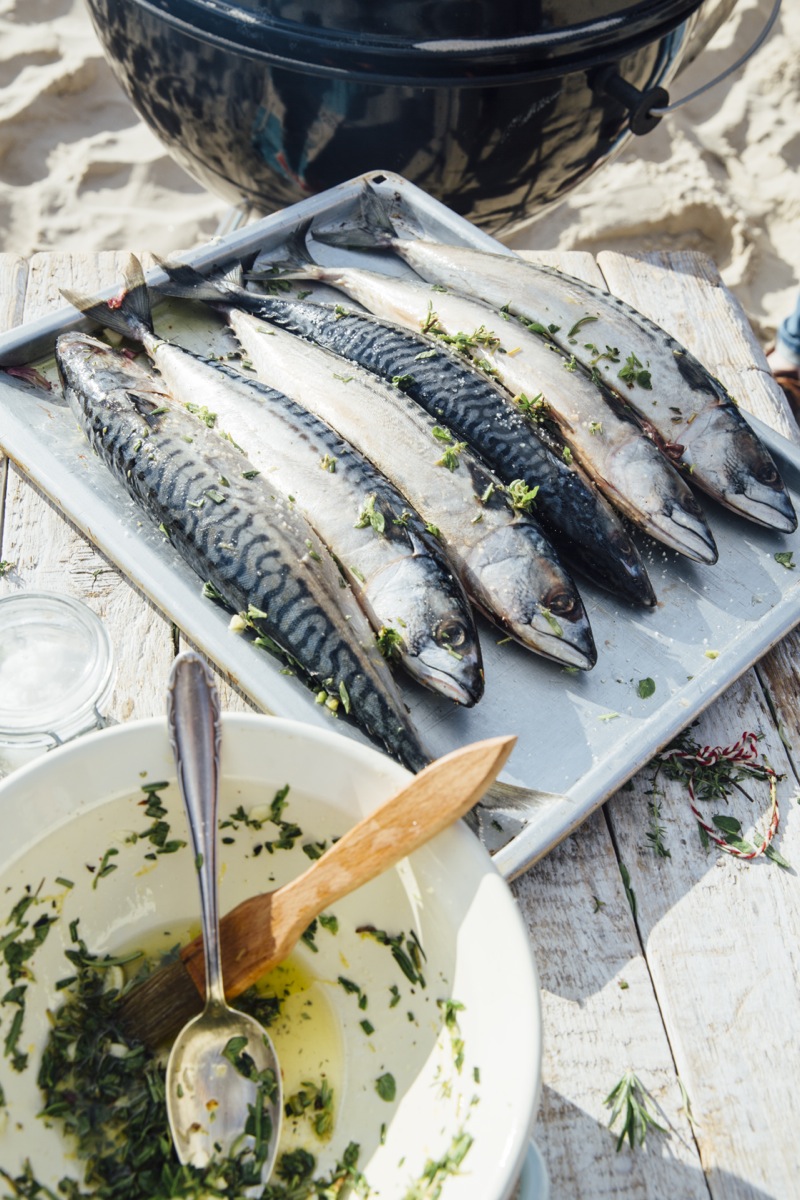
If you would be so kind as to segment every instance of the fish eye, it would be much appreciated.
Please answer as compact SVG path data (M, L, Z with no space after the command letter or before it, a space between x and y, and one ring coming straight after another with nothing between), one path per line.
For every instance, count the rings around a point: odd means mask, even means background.
M701 505L697 499L691 493L683 502L683 507L685 511L692 514L697 517L704 519L705 515Z
M756 477L759 483L766 486L774 487L778 485L780 481L777 469L774 464L765 461L756 472Z
M548 599L547 607L552 614L565 617L571 616L575 609L576 604L575 597L568 592L558 592Z
M440 622L435 631L435 639L437 643L446 643L449 647L456 648L463 646L467 639L467 632L462 622L453 618L449 618Z

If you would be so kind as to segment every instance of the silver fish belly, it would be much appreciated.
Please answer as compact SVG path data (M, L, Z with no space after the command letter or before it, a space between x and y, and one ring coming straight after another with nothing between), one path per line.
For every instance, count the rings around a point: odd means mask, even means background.
M210 581L231 609L251 613L263 634L292 665L308 685L321 692L411 770L419 770L429 759L360 609L316 535L297 511L274 495L256 473L254 478L245 458L174 403L149 373L100 341L83 335L66 333L57 340L57 360L68 402L94 448L131 494L159 522L201 579Z
M513 515L503 497L504 487L466 449L398 389L387 386L356 366L346 365L336 355L270 326L239 310L230 311L229 321L261 378L306 406L328 423L387 475L428 523L439 531L472 601L513 637L544 656L585 669L593 665L597 655L583 604L574 585L536 523L521 514Z

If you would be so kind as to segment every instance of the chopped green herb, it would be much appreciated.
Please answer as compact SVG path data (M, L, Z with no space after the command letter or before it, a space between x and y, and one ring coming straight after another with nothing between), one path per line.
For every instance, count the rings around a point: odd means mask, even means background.
M414 931L410 932L407 938L405 934L391 935L372 926L361 926L355 931L361 935L372 938L380 944L389 947L393 958L409 981L422 987L426 986L421 969L425 955Z
M462 1130L454 1136L446 1153L438 1160L429 1159L424 1166L420 1178L407 1192L402 1200L438 1200L447 1177L458 1174L462 1163L473 1142L472 1136Z
M383 625L376 636L376 642L381 653L388 661L397 661L402 655L404 644L404 640L401 634L397 631L390 627L384 626Z
M385 518L383 513L375 507L376 503L376 494L369 494L362 505L359 517L354 526L356 528L362 528L371 527L378 535L383 535L385 531Z
M316 860L320 858L327 848L327 842L306 843L302 847L303 851L310 860Z
M566 336L568 340L574 339L579 331L584 325L597 321L599 318L593 315L586 315L577 321L568 332Z
M318 1138L328 1138L333 1129L333 1090L324 1075L319 1085L309 1081L303 1081L299 1090L286 1099L284 1109L286 1116L297 1118L305 1115L310 1121ZM303 1192L304 1197L309 1193ZM271 1193L267 1192L265 1198Z
M193 403L186 403L185 407L191 414L195 415L211 429L215 424L217 419L217 414L211 411L205 406L200 406Z
M545 607L541 607L541 612L543 616L552 629L554 633L557 637L563 637L563 628L552 613L550 609Z
M396 1097L396 1083L394 1077L391 1073L387 1072L377 1078L375 1082L375 1088L380 1098L387 1102L393 1102Z
M111 847L103 855L99 869L92 882L92 888L95 889L99 880L118 868L116 864L109 861L112 857L119 855L118 848Z
M656 685L653 679L648 677L639 680L637 686L637 693L640 698L645 699L649 698L655 693Z
M635 921L637 913L637 908L635 894L632 887L629 873L627 867L620 861L619 868L626 896L628 900L632 915Z
M560 326L550 324L546 326L540 322L534 321L529 322L523 322L526 328L530 331L546 338L547 340L552 341L554 334L560 331Z
M539 485L530 488L523 479L516 479L507 484L507 492L513 509L525 512L532 512L534 508L539 489Z
M774 556L776 562L788 569L794 569L793 552L789 551L785 551L781 552L776 552Z
M652 390L651 374L638 359L632 351L625 361L624 367L618 373L618 378L630 388L638 386L646 390Z

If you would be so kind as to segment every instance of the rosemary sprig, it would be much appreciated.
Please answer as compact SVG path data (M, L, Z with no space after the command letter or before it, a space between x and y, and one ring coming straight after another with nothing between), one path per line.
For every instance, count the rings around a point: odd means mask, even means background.
M629 1068L605 1099L604 1104L612 1109L608 1124L611 1129L621 1114L624 1119L615 1149L619 1152L627 1138L632 1149L644 1145L648 1131L652 1129L667 1134L668 1130L657 1121L653 1110L651 1097L635 1073Z

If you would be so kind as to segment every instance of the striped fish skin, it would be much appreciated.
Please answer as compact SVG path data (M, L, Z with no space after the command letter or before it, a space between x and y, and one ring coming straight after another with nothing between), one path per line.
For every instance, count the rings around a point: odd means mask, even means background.
M785 532L796 530L797 517L774 460L746 421L724 386L684 347L655 323L617 297L554 269L466 247L447 247L421 240L394 239L391 246L423 279L481 299L522 319L550 329L553 342L587 368L598 371L605 382L644 420L658 442L672 448L671 458L691 474L691 481L727 508L759 524ZM642 387L620 377L630 354L650 373L651 387ZM604 354L608 347L617 349L614 363Z
M353 268L314 265L303 268L303 275L341 289L374 313L418 331L435 315L440 328L451 336L484 328L497 338L497 346L480 345L475 355L495 369L508 392L534 397L542 394L567 446L591 479L616 508L656 540L695 561L713 565L718 553L704 514L688 486L609 391L605 396L585 372L520 325L510 328L491 307L481 301L447 292L435 293L423 282Z
M482 660L474 618L460 582L421 519L388 480L320 419L280 392L221 363L204 359L168 342L147 337L148 350L175 398L205 406L216 414L217 424L240 445L274 490L291 497L339 562L377 631L393 630L401 664L416 681L463 705L472 706L483 693Z
M240 310L229 311L230 324L262 379L310 408L384 472L425 520L438 528L472 602L507 633L542 656L586 670L596 662L596 650L585 610L574 584L535 521L509 511L500 482L463 448L458 455L458 467L451 471L438 463L447 445L436 437L436 422L396 388L389 387L356 366L350 366L343 380L340 359L326 350L303 341Z
M66 333L58 339L56 354L66 397L90 443L129 492L169 531L170 538L203 580L209 580L234 612L253 608L268 615L258 623L311 686L323 688L350 708L354 722L414 772L431 759L416 733L361 611L313 532L298 512L275 496L259 477L249 479L247 460L170 400L147 370L86 334Z
M224 280L207 281L189 269L161 264L176 277L164 292L202 299L224 310L227 302L324 347L390 381L399 380L403 391L467 442L505 484L520 479L539 487L535 514L565 560L597 584L634 603L651 608L657 601L640 555L620 518L577 468L566 463L537 437L529 424L514 407L508 396L484 374L443 345L434 351L422 335L365 314L280 296L260 295Z

